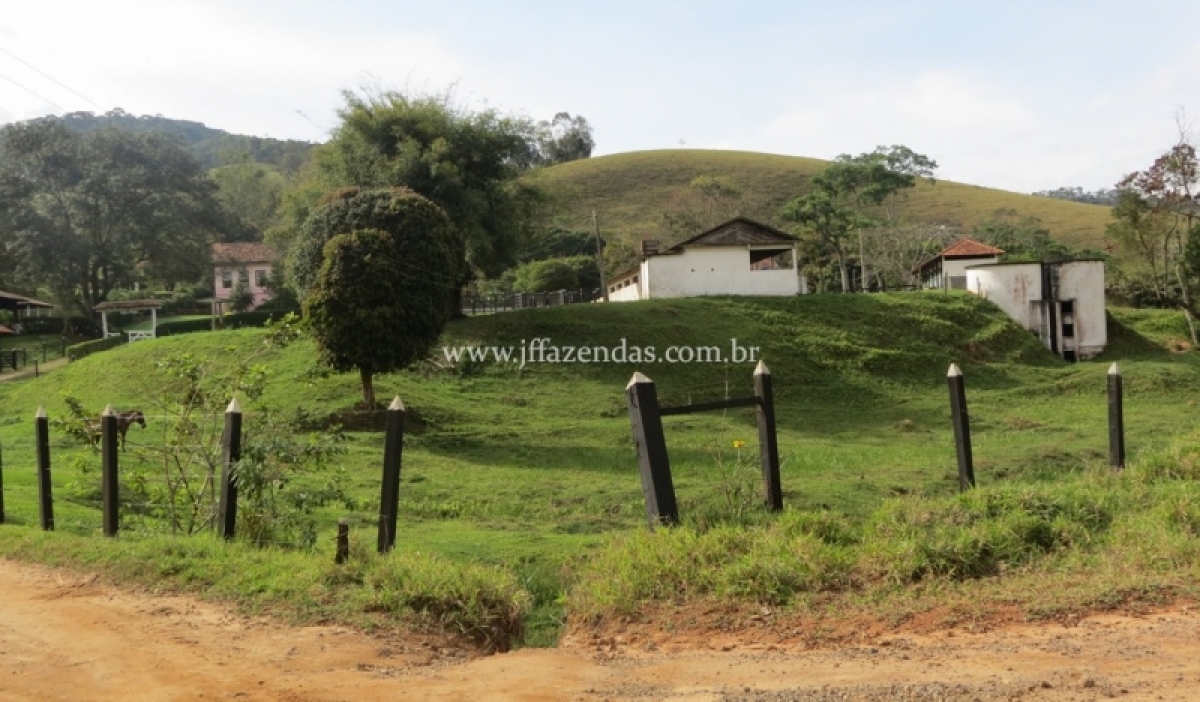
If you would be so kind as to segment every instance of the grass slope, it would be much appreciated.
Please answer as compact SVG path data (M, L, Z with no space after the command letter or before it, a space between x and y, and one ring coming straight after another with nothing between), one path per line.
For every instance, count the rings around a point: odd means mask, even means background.
M920 514L988 513L976 504L954 508L956 482L944 376L950 361L966 370L978 480L987 488L1053 492L1055 485L1105 470L1105 372L1110 361L1120 360L1126 372L1128 445L1135 460L1159 451L1166 440L1195 430L1192 392L1200 373L1192 354L1171 354L1163 347L1186 333L1181 318L1162 312L1117 312L1112 349L1096 362L1067 365L1049 354L990 303L968 294L931 292L881 295L833 295L767 299L713 298L532 310L473 318L450 325L444 343L516 345L545 336L558 346L673 346L758 346L775 377L785 503L793 515L776 527L757 507L755 413L745 410L665 418L673 475L685 518L699 538L716 529L761 529L786 536L817 523L805 514L829 515L858 544L867 533L893 533L908 544L927 539ZM647 597L640 589L617 591L586 563L632 562L627 548L648 548L634 537L644 529L644 511L622 388L635 370L653 378L664 405L750 394L753 363L540 363L448 362L439 350L428 364L378 379L379 396L401 395L414 416L405 449L398 546L402 552L431 554L453 564L502 568L531 597L524 613L528 644L553 642L572 591L575 612L623 609ZM184 335L140 342L86 358L40 379L0 384L0 432L9 523L36 524L31 416L41 404L55 417L64 410L60 394L69 391L97 410L110 402L120 409L141 406L150 416L147 430L132 428L125 461L153 461L148 448L161 439L165 421L148 402L155 392L155 361L185 352L223 364L261 344L261 329ZM354 375L314 376L314 349L302 341L266 360L270 405L349 420L359 390ZM378 433L356 432L341 463L358 504L321 509L321 533L333 535L337 518L350 517L359 545L373 542L383 437ZM95 535L101 523L94 503L75 497L96 478L79 470L97 457L59 436L53 438L59 530ZM787 602L780 590L849 583L847 573L921 571L895 542L887 558L821 551L813 564L832 557L844 570L770 586L771 598ZM696 591L755 600L766 590L731 591L719 583ZM132 522L123 540L153 537L154 525ZM880 518L902 523L895 531L879 530ZM971 544L954 543L952 551L966 559ZM1130 510L1145 511L1146 501L1123 500ZM970 572L985 572L995 558ZM37 548L12 547L27 555Z
M728 176L741 185L748 197L751 209L744 214L771 222L785 203L807 189L809 178L824 169L828 162L808 158L748 152L709 150L657 150L617 154L570 162L547 169L538 176L554 195L556 218L560 225L584 230L594 209L598 214L603 229L634 245L643 238L664 238L659 219L665 207L679 198L693 178L705 175ZM899 215L908 221L959 225L966 231L1001 208L1013 209L1021 216L1038 217L1055 238L1072 245L1101 249L1105 246L1104 229L1110 218L1109 208L939 180L936 184L921 183L899 209Z

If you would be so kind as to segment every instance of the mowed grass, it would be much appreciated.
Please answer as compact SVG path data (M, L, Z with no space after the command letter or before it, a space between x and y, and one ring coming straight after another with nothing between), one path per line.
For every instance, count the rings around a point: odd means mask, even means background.
M742 214L772 223L785 203L807 190L809 179L829 165L825 160L739 151L670 149L616 154L560 164L537 174L538 181L553 195L556 222L571 229L587 229L593 209L598 213L603 231L636 246L641 239L663 239L660 213L681 198L691 180L699 176L725 176L738 183L747 195ZM961 227L965 233L1000 209L1013 210L1017 218L1038 217L1054 238L1076 247L1105 248L1104 230L1111 218L1108 208L940 180L936 184L920 183L899 206L898 215L905 221ZM863 145L862 151L869 151L874 145Z
M1181 319L1164 312L1116 311L1111 350L1096 361L1071 365L1054 358L992 305L968 294L916 293L764 299L718 298L534 310L462 320L448 327L444 344L521 345L539 337L556 346L653 347L660 355L670 346L758 347L775 380L783 482L788 513L781 522L757 509L757 435L752 410L665 418L673 474L691 539L721 533L793 535L822 520L844 525L853 554L825 553L843 565L811 580L784 580L768 598L791 601L778 593L843 588L871 581L910 582L887 573L919 571L896 555L871 559L856 544L886 540L873 525L895 513L945 514L959 509L945 376L950 362L962 364L967 377L978 481L984 488L1050 494L1060 486L1106 473L1105 374L1111 361L1120 360L1126 376L1126 423L1131 457L1159 456L1169 442L1196 430L1196 410L1191 391L1200 377L1193 355L1171 353L1164 347L1187 332ZM529 597L504 595L522 611L525 644L550 645L568 615L625 611L657 596L635 588L617 591L601 575L625 572L610 562L637 563L629 549L654 551L644 539L678 539L676 555L697 547L684 536L648 536L623 390L634 370L653 378L664 405L751 394L753 363L538 363L450 362L440 349L427 364L377 379L379 397L401 396L412 415L406 443L397 548L403 554L424 554L455 567L495 567ZM223 365L259 346L261 329L184 335L133 344L81 360L38 380L0 385L0 431L8 518L25 543L36 520L32 418L39 405L61 417L65 391L97 411L106 404L147 411L149 427L131 429L126 461L152 461L148 448L162 439L163 417L149 402L156 394L155 362L186 351ZM354 375L318 376L311 343L303 340L268 359L266 404L351 421L359 389ZM311 558L327 561L337 518L350 517L356 550L369 550L374 541L383 435L352 431L339 467L346 471L355 507L329 506L319 511L321 544ZM68 497L81 491L77 459L99 465L96 456L58 435L52 438L58 530L89 537L100 530L96 503ZM685 588L700 595L756 600L766 591L716 586ZM129 521L122 543L155 538L156 525ZM897 532L906 544L937 539L911 529ZM930 577L953 577L961 571L932 568ZM717 567L705 577L739 581ZM37 547L13 547L28 557ZM325 616L346 616L327 605Z

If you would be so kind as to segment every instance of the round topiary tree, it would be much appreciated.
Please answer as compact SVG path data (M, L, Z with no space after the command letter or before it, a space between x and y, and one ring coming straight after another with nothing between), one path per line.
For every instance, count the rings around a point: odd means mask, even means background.
M341 373L357 369L361 376L363 404L374 409L373 375L401 369L428 355L452 313L451 306L461 273L463 246L446 214L432 202L406 189L361 190L330 200L314 211L305 227L313 237L323 239L319 264L302 290L303 309L317 343L322 362Z
M290 284L301 301L309 294L321 269L325 244L335 236L357 230L376 229L387 232L410 227L425 228L431 235L440 239L464 256L465 246L462 237L441 208L410 189L401 187L368 189L356 187L347 187L328 193L307 217L293 244L290 259ZM465 257L453 262L453 272L461 278L467 267ZM433 207L415 207L412 203L420 200Z

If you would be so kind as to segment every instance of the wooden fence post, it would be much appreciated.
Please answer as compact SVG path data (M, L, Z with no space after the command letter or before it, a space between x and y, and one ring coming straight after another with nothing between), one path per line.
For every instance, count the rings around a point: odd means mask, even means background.
M399 495L404 431L405 427L405 408L400 398L396 396L388 408L383 463L377 549L380 554L388 553L394 547L396 532L399 503Z
M760 360L753 375L756 396L759 400L757 414L758 432L764 491L764 501L771 511L782 511L783 505L778 447L775 420L772 376L764 361Z
M1123 412L1123 379L1118 363L1113 362L1107 375L1109 437L1110 466L1117 470L1122 469L1126 463Z
M950 395L951 411L958 465L960 491L975 487L975 481L969 423L963 374L957 364L952 363L947 376Z
M639 372L635 372L626 388L626 393L634 441L639 461L639 468L648 521L652 527L659 524L678 524L679 517L655 386L651 380Z
M218 533L226 540L233 540L236 531L237 487L236 465L240 460L241 444L242 413L235 397L227 407L222 441L223 449L223 471L218 510Z
M43 530L54 531L54 520L52 498L51 473L49 442L49 427L47 415L43 407L39 407L35 416L35 424L40 523Z
M110 537L116 536L119 526L118 437L117 414L110 403L101 414L101 444L102 464L101 487L103 535Z
M337 542L335 557L335 563L339 565L343 564L349 559L349 519L344 517L339 519L338 525Z

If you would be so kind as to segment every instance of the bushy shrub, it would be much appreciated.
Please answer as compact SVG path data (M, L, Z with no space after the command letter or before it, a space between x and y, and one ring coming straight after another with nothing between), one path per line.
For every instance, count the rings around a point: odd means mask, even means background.
M512 289L518 292L536 293L541 292L553 292L561 290L594 290L600 286L599 272L594 258L589 256L571 256L573 257L554 258L528 263L514 269Z
M159 323L156 328L156 336L161 337L194 332L209 331L212 327L212 323L211 319L193 319L191 320L182 320Z
M118 335L84 342L66 347L68 361L75 361L85 357L91 354L110 349L125 343L126 339L124 335Z

